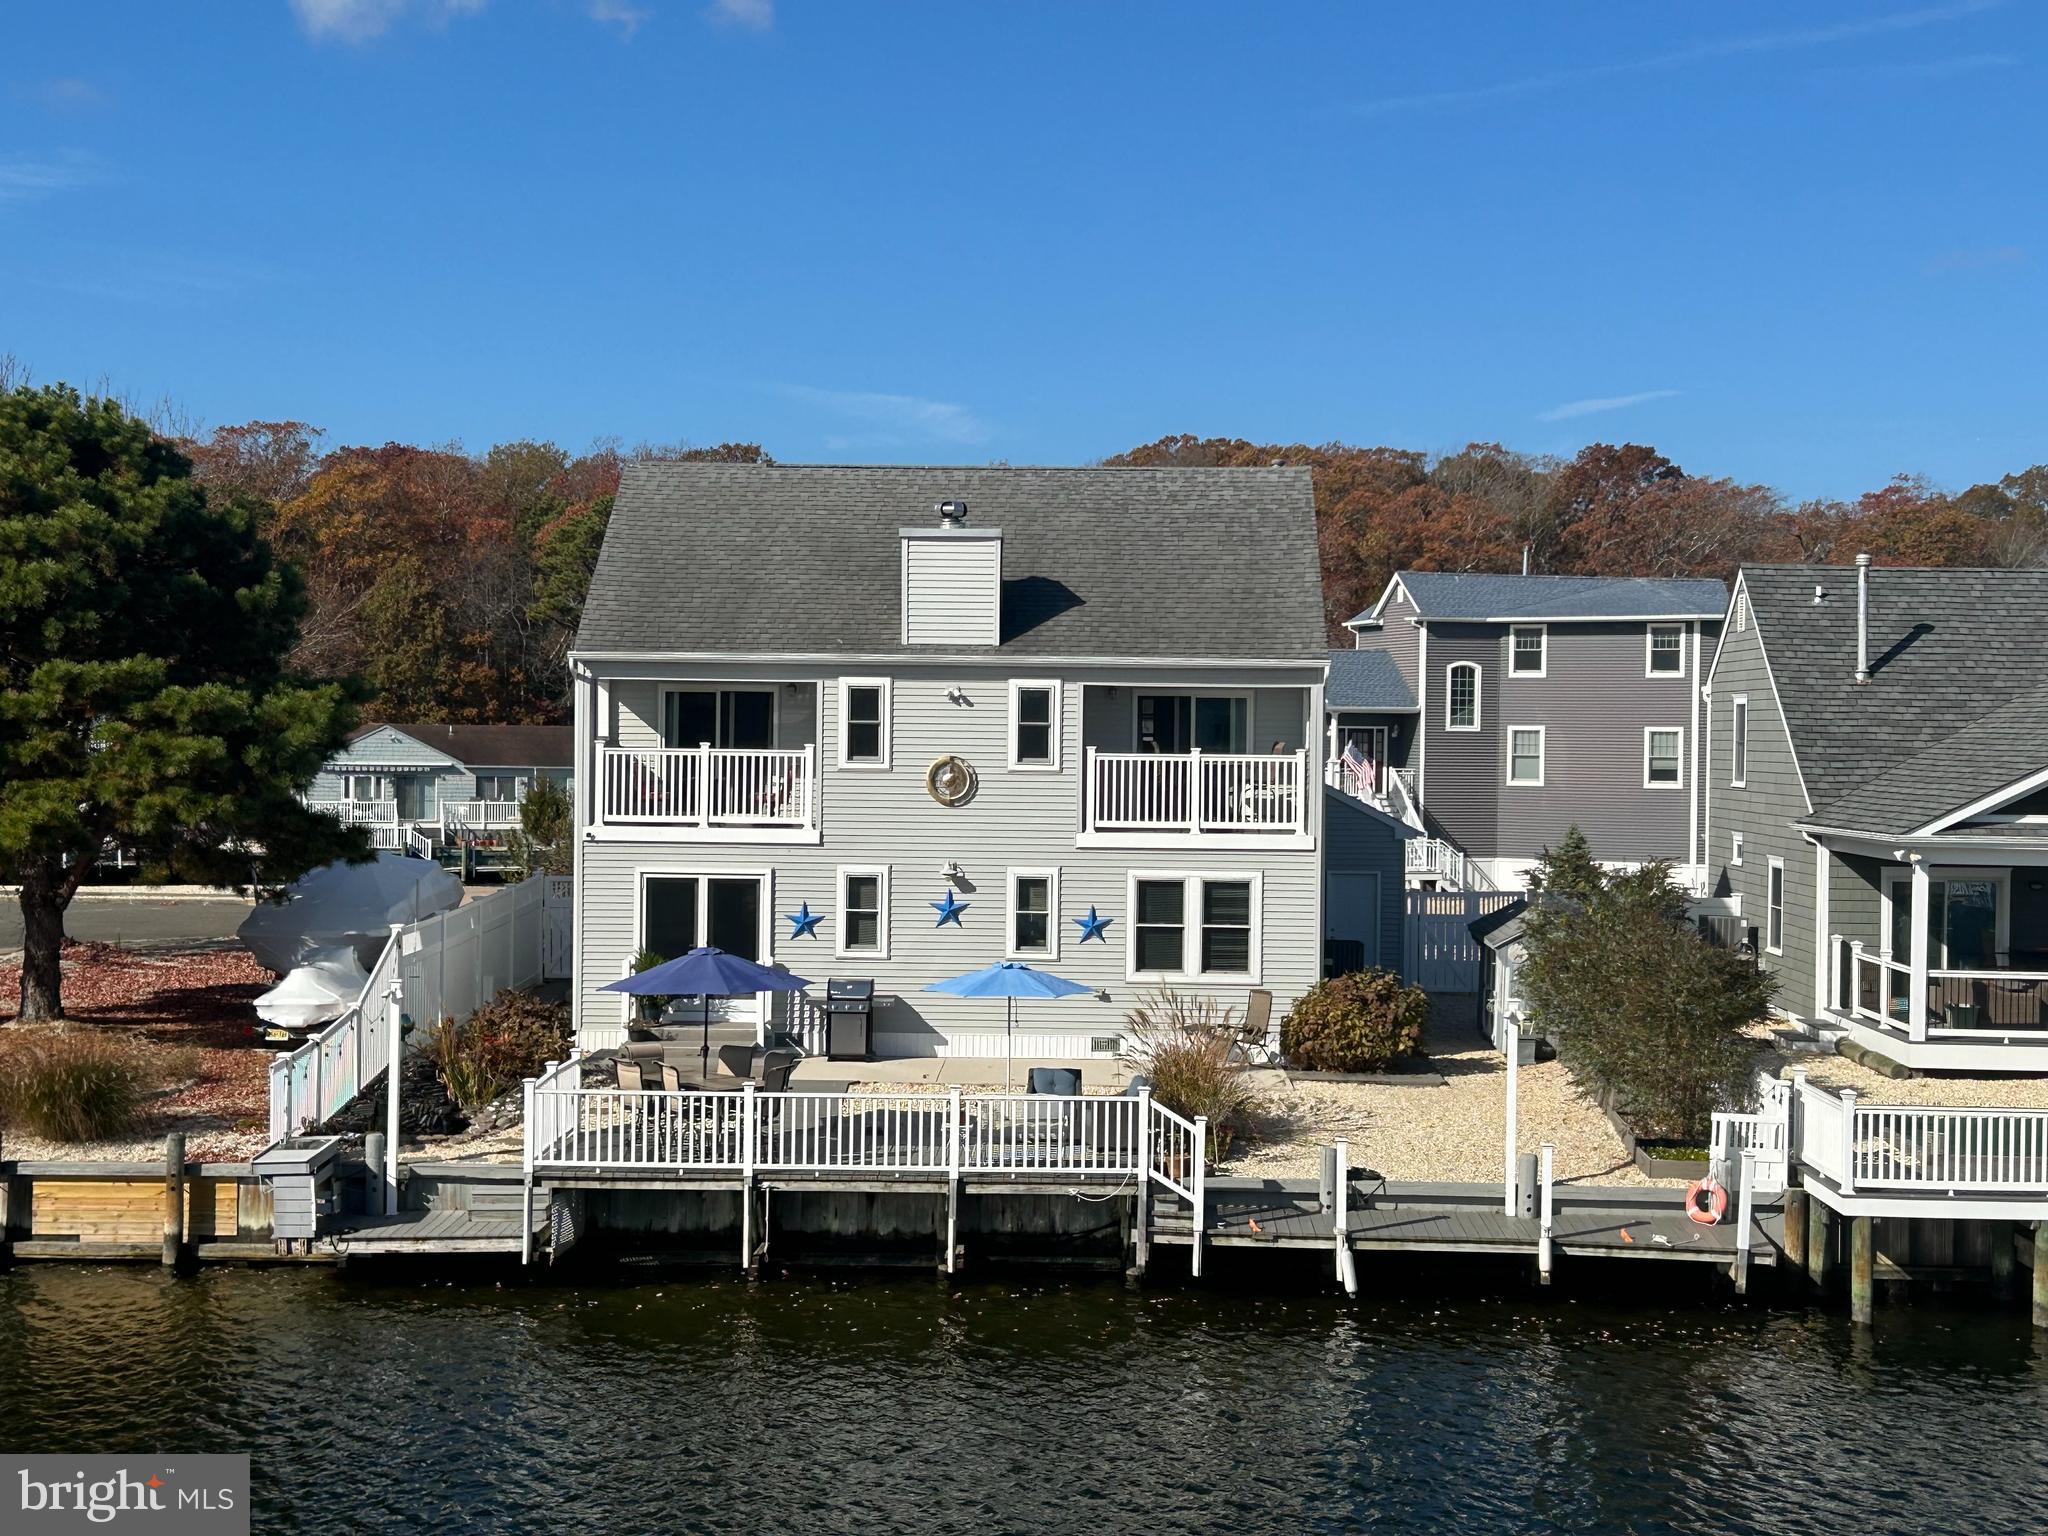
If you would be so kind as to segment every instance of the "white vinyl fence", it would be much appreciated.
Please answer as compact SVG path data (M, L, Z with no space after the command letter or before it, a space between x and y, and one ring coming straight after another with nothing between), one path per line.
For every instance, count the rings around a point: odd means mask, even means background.
M291 1052L274 1057L270 1069L269 1133L274 1140L326 1120L378 1077L389 1061L390 1031L400 1016L426 1029L445 1016L463 1020L503 988L532 986L542 978L541 923L544 877L536 877L420 922L395 928L362 993L348 1011Z
M1470 934L1470 923L1520 899L1518 893L1490 891L1453 892L1412 890L1405 893L1407 902L1403 975L1409 983L1434 992L1478 992L1485 949Z

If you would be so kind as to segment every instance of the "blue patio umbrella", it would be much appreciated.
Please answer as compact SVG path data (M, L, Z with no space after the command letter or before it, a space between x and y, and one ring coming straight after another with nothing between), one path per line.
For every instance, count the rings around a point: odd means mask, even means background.
M1021 997L1048 999L1093 992L1094 988L1015 961L1001 961L958 976L927 985L923 990L961 997L1002 998L1008 1000L1006 1012L1006 1066L1005 1089L1009 1088L1012 1062L1015 1000Z
M741 996L766 991L798 991L810 985L807 979L763 965L712 946L700 946L682 956L604 985L601 989L643 996L701 996L707 999L703 1017L703 1042L700 1054L703 1077L708 1080L708 1046L709 998Z

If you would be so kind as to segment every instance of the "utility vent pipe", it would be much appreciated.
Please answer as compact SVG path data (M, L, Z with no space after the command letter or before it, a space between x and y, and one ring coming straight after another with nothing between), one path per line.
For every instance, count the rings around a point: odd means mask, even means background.
M1869 630L1869 585L1872 556L1867 553L1858 553L1855 558L1857 574L1857 664L1854 681L1859 684L1867 684L1870 680L1868 640Z

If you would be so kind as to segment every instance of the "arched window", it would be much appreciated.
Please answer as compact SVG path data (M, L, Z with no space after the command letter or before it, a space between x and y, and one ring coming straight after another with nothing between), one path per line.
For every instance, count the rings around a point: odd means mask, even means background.
M1481 718L1480 690L1481 666L1471 662L1457 662L1448 666L1446 674L1446 729L1475 731L1480 728Z

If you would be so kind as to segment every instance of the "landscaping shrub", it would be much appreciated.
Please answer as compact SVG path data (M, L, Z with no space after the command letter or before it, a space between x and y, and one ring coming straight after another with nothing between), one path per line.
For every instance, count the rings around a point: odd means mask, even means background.
M1285 1060L1304 1069L1350 1073L1382 1071L1420 1049L1430 1007L1422 989L1405 985L1396 974L1383 970L1367 970L1321 981L1296 1002L1281 1026L1281 1047Z
M100 1140L130 1132L144 1100L161 1088L197 1075L196 1052L155 1047L81 1029L58 1030L16 1026L0 1031L0 1124L51 1140L70 1142Z
M1233 1145L1251 1129L1253 1096L1242 1064L1232 1059L1237 1036L1238 1015L1209 996L1193 996L1166 989L1142 996L1127 1015L1127 1032L1132 1042L1124 1051L1127 1063L1150 1078L1153 1099L1186 1118L1208 1117L1209 1157L1219 1161L1227 1157Z
M469 1020L459 1025L445 1016L424 1043L453 1101L467 1114L480 1109L528 1077L536 1075L547 1061L565 1059L571 1042L570 1012L567 1003L545 1001L527 992L506 989L476 1011Z
M1775 982L1745 957L1709 944L1685 921L1686 899L1660 862L1624 874L1602 871L1581 860L1570 837L1538 865L1524 935L1525 958L1518 969L1518 988L1538 1028L1555 1042L1560 1060L1578 1087L1610 1103L1643 1138L1705 1143L1715 1108L1744 1107L1751 1096L1758 1044L1748 1031L1770 1008Z

